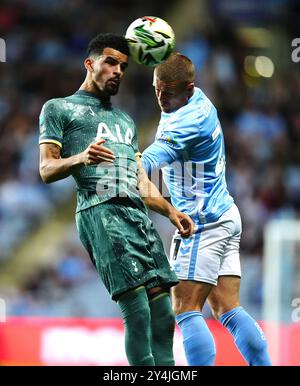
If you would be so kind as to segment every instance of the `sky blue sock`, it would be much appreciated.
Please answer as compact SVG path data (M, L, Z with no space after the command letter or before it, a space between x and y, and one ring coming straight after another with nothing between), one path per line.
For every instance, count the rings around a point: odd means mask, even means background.
M183 342L186 358L189 366L213 366L215 358L215 346L213 337L205 321L201 312L197 311L188 311L190 312L185 312L176 316L176 321L180 328L183 336Z
M262 330L254 319L241 307L237 307L221 315L220 321L229 331L233 336L237 347L247 362L251 366L271 366L271 361L267 349L267 344L265 336Z

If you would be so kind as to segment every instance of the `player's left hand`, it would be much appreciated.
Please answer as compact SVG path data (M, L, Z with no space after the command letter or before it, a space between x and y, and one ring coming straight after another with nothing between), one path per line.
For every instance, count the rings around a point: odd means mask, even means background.
M194 232L194 223L193 221L187 214L180 212L174 208L170 214L169 217L170 220L177 228L182 237L186 238L191 236Z

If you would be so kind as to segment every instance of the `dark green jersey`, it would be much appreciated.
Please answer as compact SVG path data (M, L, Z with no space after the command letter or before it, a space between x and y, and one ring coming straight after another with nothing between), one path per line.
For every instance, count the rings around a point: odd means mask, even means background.
M73 176L78 186L77 201L77 212L106 201L113 197L128 197L139 206L144 208L143 204L137 189L137 167L135 156L138 150L135 125L132 119L125 113L111 106L109 102L103 101L91 93L79 90L73 95L63 98L52 99L45 103L40 115L40 143L54 143L61 147L61 157L66 158L84 151L91 143L103 139L107 140L104 145L113 151L116 158L114 164L102 163L95 165L82 166L74 169Z

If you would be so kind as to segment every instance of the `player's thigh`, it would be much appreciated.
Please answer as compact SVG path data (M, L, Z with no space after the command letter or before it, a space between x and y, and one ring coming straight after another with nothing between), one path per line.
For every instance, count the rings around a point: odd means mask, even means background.
M217 286L213 288L208 297L208 301L211 308L214 316L218 319L224 313L240 305L239 299L240 285L240 277L236 276L232 276L221 276L219 277Z
M216 222L202 225L198 224L196 227L196 231L191 237L184 239L176 232L172 240L170 255L170 262L179 279L207 283L213 285L217 285L222 260L226 251L226 247L232 235L233 222L229 217L223 216Z
M188 280L180 280L179 284L172 288L172 302L175 313L178 314L189 311L202 311L203 306L209 294L213 287L213 285L208 283L192 281Z
M120 295L130 290L141 286L145 286L155 281L158 275L156 264L152 257L148 239L146 232L145 215L138 209L110 203L105 203L88 209L77 214L76 218L80 237L82 241L88 250L99 274L103 282L113 299L117 299ZM174 280L177 284L177 279L174 274ZM152 286L157 286L155 282Z
M213 290L210 294L209 299L208 299L214 315L217 318L224 313L239 305L239 296L241 272L240 261L240 256L239 252L241 232L242 232L240 215L237 207L234 204L231 210L226 214L230 216L232 223L232 234L227 243L221 261L217 286Z
M219 269L219 276L236 276L241 277L240 254L240 242L242 229L240 215L237 207L234 204L233 206L227 215L229 215L231 220L231 234L226 244Z

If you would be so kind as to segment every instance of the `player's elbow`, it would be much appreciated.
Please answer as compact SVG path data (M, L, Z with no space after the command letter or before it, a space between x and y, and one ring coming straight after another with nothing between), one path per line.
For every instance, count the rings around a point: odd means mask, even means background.
M41 178L44 183L48 184L52 182L53 182L53 180L48 172L47 167L45 164L40 164L39 171Z
M40 172L40 174L41 178L44 183L48 184L52 182L51 178L45 174L44 174Z

